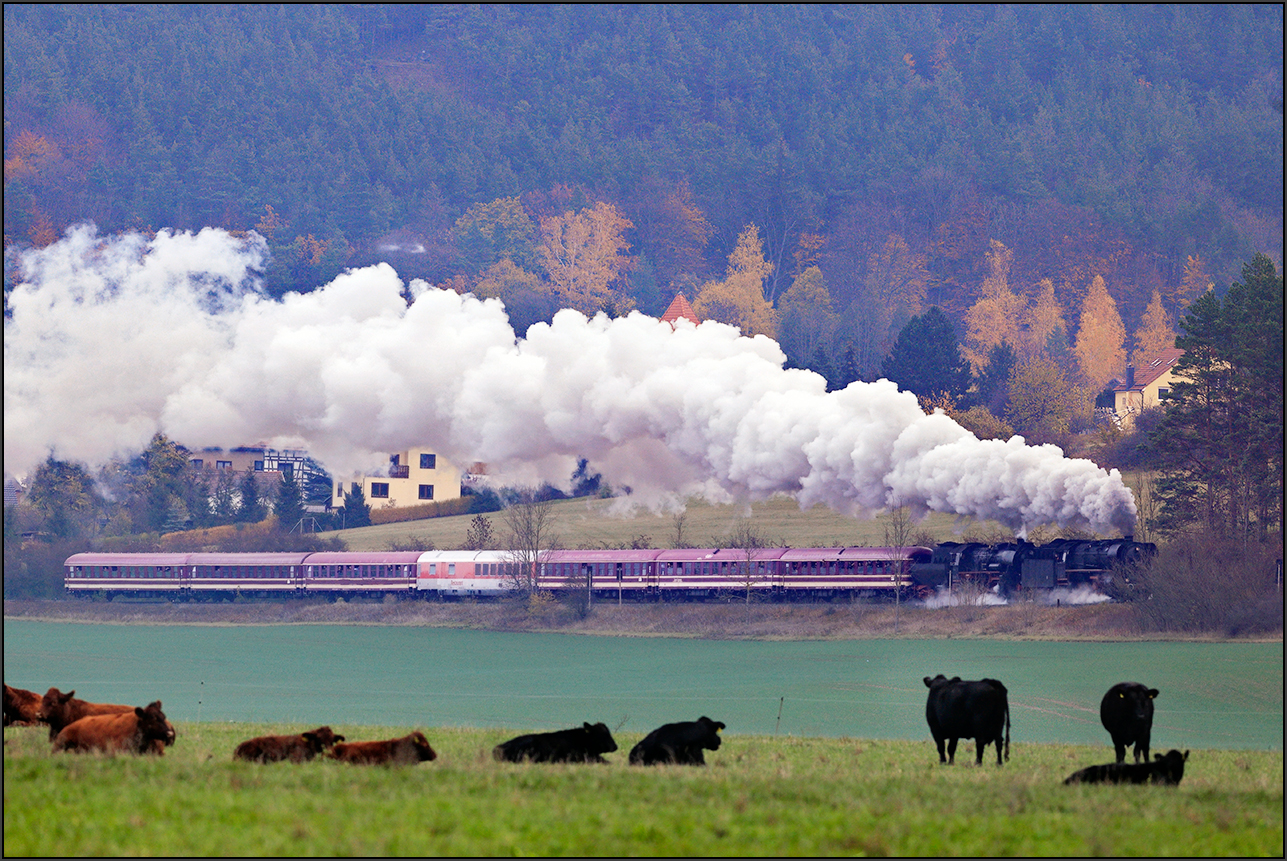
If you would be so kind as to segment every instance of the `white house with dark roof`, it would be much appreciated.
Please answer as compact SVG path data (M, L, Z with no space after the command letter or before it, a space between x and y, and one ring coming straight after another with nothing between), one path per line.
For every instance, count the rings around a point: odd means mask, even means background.
M1132 426L1135 418L1144 410L1158 406L1169 393L1174 381L1173 368L1183 354L1179 348L1166 348L1138 366L1127 366L1125 379L1113 387L1115 416L1120 425L1125 428Z

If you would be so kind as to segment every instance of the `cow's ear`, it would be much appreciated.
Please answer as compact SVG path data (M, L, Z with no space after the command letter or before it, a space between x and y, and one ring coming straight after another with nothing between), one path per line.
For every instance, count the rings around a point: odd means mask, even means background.
M145 710L141 707L135 707L135 713L137 717L141 718L145 716Z
M588 730L592 730L593 729L592 725L588 722L583 722L583 725L584 729Z
M926 687L932 687L932 679L926 675L923 680Z
M1159 695L1160 691L1156 689L1148 689L1148 695L1150 699L1155 699Z

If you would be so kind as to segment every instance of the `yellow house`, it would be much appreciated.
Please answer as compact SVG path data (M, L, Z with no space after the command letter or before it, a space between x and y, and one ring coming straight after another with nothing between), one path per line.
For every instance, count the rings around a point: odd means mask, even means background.
M461 471L428 448L414 448L390 456L390 464L385 476L359 476L349 482L337 481L332 505L338 507L344 505L344 497L351 483L360 483L368 505L373 508L415 505L458 498L461 494Z
M1114 412L1117 420L1124 429L1132 426L1135 418L1144 410L1158 406L1169 393L1174 381L1172 369L1184 352L1177 348L1169 348L1161 351L1148 361L1141 363L1140 367L1128 366L1126 370L1126 381L1114 387Z

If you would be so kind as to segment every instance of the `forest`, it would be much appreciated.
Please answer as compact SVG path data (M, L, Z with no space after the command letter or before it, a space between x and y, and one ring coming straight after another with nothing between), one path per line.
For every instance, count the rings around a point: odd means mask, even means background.
M103 233L220 228L264 236L271 254L262 282L268 295L312 291L346 269L387 260L407 280L503 299L517 332L565 307L616 316L634 309L659 316L678 292L702 315L777 339L791 365L821 372L831 388L887 376L980 435L1059 443L1110 465L1137 466L1152 418L1131 443L1095 421L1094 401L1132 362L1173 344L1196 301L1199 320L1219 316L1231 284L1277 284L1280 329L1283 232L1283 10L1281 5L860 6L6 5L4 11L4 229L6 298L17 252L54 243L69 227L89 220ZM1281 531L1281 509L1258 497L1240 508ZM1271 487L1281 489L1281 456L1270 458ZM1055 406L1032 402L1055 392Z

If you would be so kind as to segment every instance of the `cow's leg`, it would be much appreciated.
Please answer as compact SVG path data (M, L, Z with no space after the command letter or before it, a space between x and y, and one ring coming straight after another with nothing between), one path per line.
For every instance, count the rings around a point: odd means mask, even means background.
M954 758L958 742L958 737L949 738L947 747L948 753L948 764L954 764Z
M1003 740L1000 734L993 741L995 747L997 759L997 765L1000 766L1003 764L1002 755L1002 748Z
M1113 739L1116 757L1116 763L1120 764L1125 762L1127 743L1115 737ZM1138 761L1138 749L1136 752L1136 761Z
M935 741L941 764L947 764L947 758L945 752L945 742L942 737L936 736Z
M1141 756L1144 763L1150 763L1150 731L1146 730L1137 739L1135 750L1136 762L1141 761Z

